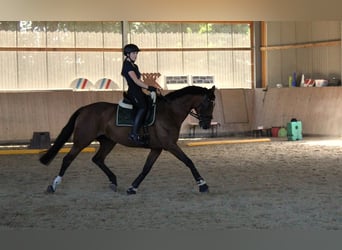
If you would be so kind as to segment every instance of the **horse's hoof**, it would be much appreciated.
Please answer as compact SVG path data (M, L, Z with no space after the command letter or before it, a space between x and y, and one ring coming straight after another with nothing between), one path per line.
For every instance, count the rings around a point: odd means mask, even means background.
M112 191L117 192L117 185L112 183L109 185L109 186Z
M127 192L127 195L131 195L136 194L136 190L137 191L135 188L131 187L129 188L128 188L126 192Z
M47 188L46 192L50 194L50 193L54 193L55 191L52 185L49 185Z
M200 185L199 188L199 192L204 193L208 193L209 192L209 188L207 184L202 184L204 185Z

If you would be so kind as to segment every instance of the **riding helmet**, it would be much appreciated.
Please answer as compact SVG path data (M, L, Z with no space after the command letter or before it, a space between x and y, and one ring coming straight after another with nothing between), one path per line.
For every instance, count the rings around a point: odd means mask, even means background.
M139 52L140 50L137 45L133 44L129 44L125 45L125 46L123 50L125 56L128 56L129 53L134 52Z

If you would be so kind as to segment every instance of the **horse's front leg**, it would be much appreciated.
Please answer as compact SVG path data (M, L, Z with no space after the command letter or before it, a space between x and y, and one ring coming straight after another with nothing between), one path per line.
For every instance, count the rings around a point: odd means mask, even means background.
M153 165L157 159L160 155L162 151L162 149L151 149L151 150L147 158L144 166L142 171L138 176L133 182L131 186L131 187L128 188L127 193L128 194L136 194L138 188L141 183L148 174L150 171Z
M203 192L209 192L209 187L199 173L191 159L185 154L177 144L173 144L172 146L168 148L168 151L172 153L174 155L188 167L189 167L194 178L196 182L199 187L199 192L205 193Z

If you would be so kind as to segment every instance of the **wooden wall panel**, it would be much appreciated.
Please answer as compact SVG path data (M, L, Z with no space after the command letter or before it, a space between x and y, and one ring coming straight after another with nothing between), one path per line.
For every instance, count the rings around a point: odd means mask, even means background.
M35 92L8 93L0 93L0 142L4 143L11 142L28 142L31 138L34 132L49 131L51 138L55 138L66 123L71 115L77 108L90 103L98 101L118 102L122 97L122 91L74 91L57 91Z
M224 119L225 123L247 123L249 122L247 109L247 105L244 90L242 89L237 89L235 90L222 90L221 92L221 96L223 109Z
M341 111L342 107L342 87L326 87L324 88L280 88L282 89L273 88L268 90L265 96L265 100L263 104L263 109L262 120L265 127L285 126L293 118L303 121L303 134L340 136L342 136L342 131L341 127L342 119Z
M266 91L259 89L247 90L225 89L216 90L216 104L213 116L214 120L221 124L218 130L220 135L231 135L236 133L247 132L259 126L266 128L285 126L293 118L303 121L303 134L318 135L342 136L342 87L330 87L314 88L270 88ZM0 143L29 142L34 132L49 131L52 139L56 137L71 115L78 107L98 101L118 102L122 97L122 91L48 91L44 92L0 93ZM181 136L188 135L189 131L188 121L196 121L189 117L184 121L181 131ZM208 135L210 131L198 129L195 134L202 135Z

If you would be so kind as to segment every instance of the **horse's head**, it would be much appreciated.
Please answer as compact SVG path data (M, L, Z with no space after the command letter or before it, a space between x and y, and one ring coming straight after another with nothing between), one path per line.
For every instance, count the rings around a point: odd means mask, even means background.
M194 108L196 112L196 116L199 120L199 126L204 129L209 129L211 125L211 121L213 117L213 111L215 104L215 86L211 87L213 88L207 90L207 92L204 96L203 100L202 101L198 106Z

